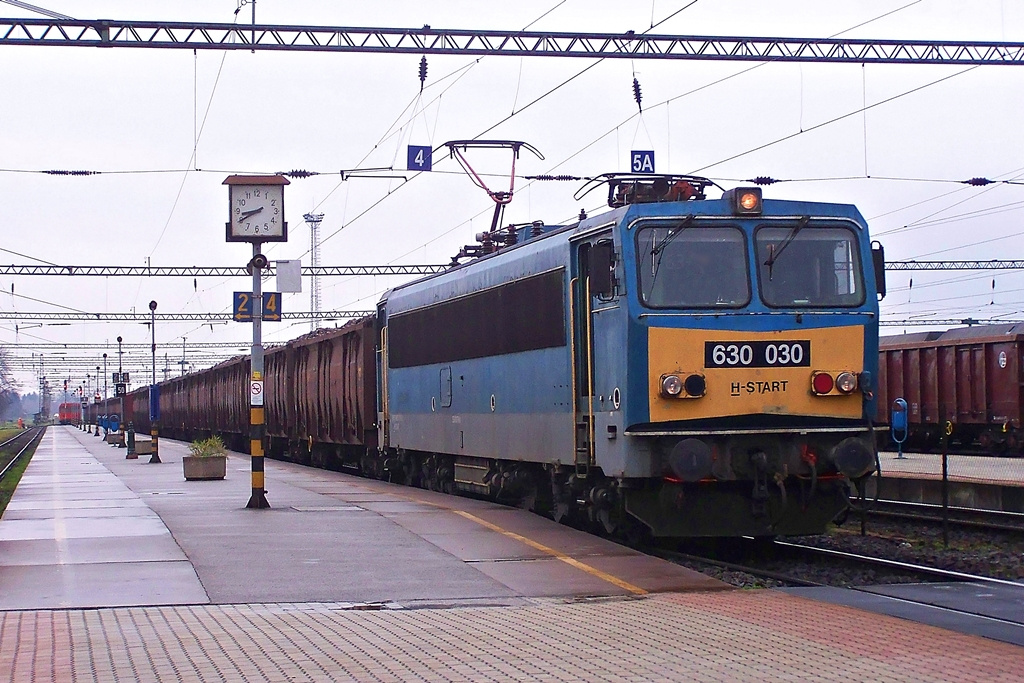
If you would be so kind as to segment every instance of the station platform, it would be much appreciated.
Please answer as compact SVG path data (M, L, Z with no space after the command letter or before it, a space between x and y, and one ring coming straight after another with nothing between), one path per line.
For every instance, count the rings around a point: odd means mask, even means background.
M950 506L1024 513L1024 458L965 455L947 455L947 472L949 483ZM879 452L882 475L880 487L873 478L868 481L867 494L873 497L877 488L879 498L942 505L942 455L932 453L905 453L899 458L897 452Z
M773 591L738 591L709 578L516 509L267 460L268 510L247 510L250 464L245 456L232 454L224 481L185 482L180 467L185 444L160 441L161 464L124 459L124 452L72 427L49 428L0 524L0 668L11 680L390 681L621 680L1019 680L1024 667L1024 648Z

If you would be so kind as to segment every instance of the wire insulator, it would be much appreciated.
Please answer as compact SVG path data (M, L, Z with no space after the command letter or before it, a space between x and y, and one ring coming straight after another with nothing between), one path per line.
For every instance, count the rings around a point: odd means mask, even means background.
M423 89L427 75L428 64L427 66L427 58L424 56L422 56L419 65L419 79L421 83L421 93Z
M284 172L280 174L288 177L295 178L306 178L314 176L320 174L314 171L300 170L294 170L294 169L288 172Z
M53 175L72 176L84 176L95 175L99 173L95 171L81 170L47 170L42 173Z
M983 186L991 184L995 182L989 179L981 177L976 177L965 181L961 181L965 184L976 186Z
M633 88L634 98L638 105L638 109L642 114L642 98L641 87L639 83L637 78L634 77L632 85Z
M759 176L748 180L745 182L751 182L757 185L769 185L774 184L780 181L771 177L765 176Z
M578 181L583 178L575 176L562 174L558 175L542 174L540 175L525 176L524 178L528 180L549 181Z

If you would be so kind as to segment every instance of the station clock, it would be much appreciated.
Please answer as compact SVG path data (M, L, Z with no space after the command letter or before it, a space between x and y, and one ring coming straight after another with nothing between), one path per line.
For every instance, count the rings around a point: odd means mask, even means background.
M234 175L227 178L223 183L229 186L229 220L226 226L226 241L231 242L287 242L287 227L284 210L284 186L290 183L288 179L280 175L268 176L248 176Z

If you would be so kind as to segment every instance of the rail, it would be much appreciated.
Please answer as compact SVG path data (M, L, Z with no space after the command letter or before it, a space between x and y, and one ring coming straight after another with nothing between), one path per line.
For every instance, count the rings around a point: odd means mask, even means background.
M948 522L958 526L997 531L1024 533L1024 513L953 506L948 506ZM941 524L943 520L943 507L937 504L901 501L897 500L879 499L867 513L872 516L886 517Z
M779 540L775 540L774 545L780 548L809 555L814 555L854 563L864 564L916 574L943 581L970 582L981 582L1023 588L1024 584L1020 582L959 572L883 558L867 556L848 552L811 546Z
M824 558L849 564L864 565L874 568L882 568L943 582L971 582L1007 586L1024 590L1024 583L1020 582L960 572L884 558L868 556L844 551L823 548L774 539L770 546L791 555L802 555L817 559ZM725 561L699 554L684 553L665 549L646 549L648 553L670 561L699 563L781 582L790 585L808 587L822 587L831 585L752 565ZM856 590L858 586L849 586Z
M20 440L24 440L25 443L3 468L0 472L0 482L4 479L8 473L28 449L37 443L45 431L45 427L38 427L23 431L0 445L0 453Z

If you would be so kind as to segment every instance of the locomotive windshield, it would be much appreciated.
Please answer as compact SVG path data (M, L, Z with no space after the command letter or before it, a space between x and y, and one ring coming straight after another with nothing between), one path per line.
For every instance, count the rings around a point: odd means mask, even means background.
M856 235L849 229L837 227L808 227L805 220L793 225L780 227L764 226L756 230L755 237L758 268L758 280L761 297L765 304L775 307L854 307L862 305L865 299Z
M676 308L743 307L750 301L750 284L748 275L746 243L743 233L738 228L693 226L691 220L669 225L664 224L640 229L637 234L641 299L645 305L654 308Z

